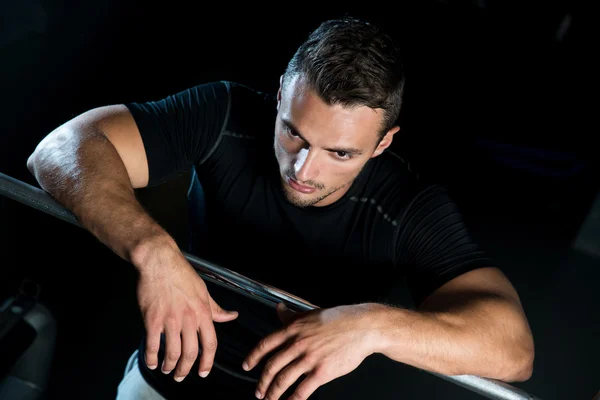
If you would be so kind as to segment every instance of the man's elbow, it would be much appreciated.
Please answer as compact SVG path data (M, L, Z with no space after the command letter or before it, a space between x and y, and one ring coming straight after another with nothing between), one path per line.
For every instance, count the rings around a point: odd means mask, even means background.
M65 143L70 139L69 135L70 131L61 127L59 127L42 139L36 146L26 160L26 166L29 171L34 177L39 178L39 175L49 168L53 161L60 158L61 154L75 151L71 148L65 151L64 148Z
M511 361L505 370L505 375L500 379L506 382L524 382L531 378L533 373L535 354L533 342L532 338L530 337L526 340L522 340L513 348L515 349L512 353Z
M26 166L30 173L35 176L35 157L36 153L34 151L28 158L26 164Z
M535 353L534 346L532 340L531 344L524 353L520 360L520 364L519 373L516 380L521 382L526 381L532 377L534 367Z
M47 146L49 139L46 137L40 141L28 157L26 161L26 166L29 171L32 175L36 176L36 171L39 169L42 158Z
M534 357L532 353L531 355L523 356L521 360L517 361L514 369L514 374L510 380L514 382L522 382L526 381L530 379L533 373Z

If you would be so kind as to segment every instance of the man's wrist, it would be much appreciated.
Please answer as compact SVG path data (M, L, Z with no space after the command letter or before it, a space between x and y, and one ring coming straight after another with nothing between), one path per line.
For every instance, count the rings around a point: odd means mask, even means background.
M368 333L366 341L370 355L376 353L386 355L392 347L397 347L404 330L406 326L405 320L407 319L410 311L397 307L376 303L361 304L366 309L367 317L363 320Z
M130 261L139 272L144 272L147 268L151 268L155 260L164 258L160 256L165 252L170 252L179 251L174 239L165 232L161 230L157 230L156 232L146 235L135 242L130 251Z

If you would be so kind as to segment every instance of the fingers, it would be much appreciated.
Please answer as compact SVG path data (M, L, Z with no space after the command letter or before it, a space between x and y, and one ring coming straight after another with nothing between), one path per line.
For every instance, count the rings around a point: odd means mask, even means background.
M291 386L308 370L305 363L300 359L297 360L282 370L276 377L270 386L258 389L256 394L261 398L266 398L270 400L278 400L288 389ZM266 396L262 396L264 395L266 390Z
M158 323L156 319L148 319L146 322L146 334L145 357L146 363L149 369L153 370L157 367L158 363L158 354L160 347L160 338L162 331L162 326Z
M198 327L201 345L201 352L199 366L199 375L202 377L206 377L212 368L213 362L217 347L217 338L212 319L210 314L206 313L200 316Z
M228 322L234 320L239 314L235 311L230 311L222 309L212 298L209 294L209 302L213 320L215 322Z
M208 293L208 298L210 310L210 315L206 314L201 316L198 324L198 328L201 345L201 353L199 365L199 375L202 377L206 377L212 368L217 347L217 339L214 327L213 322L228 322L237 318L238 314L236 311L228 311L221 308L212 298Z
M180 357L181 351L181 323L176 317L170 317L165 322L165 351L162 368L161 369L163 373L168 374L175 368Z
M260 341L256 347L252 349L246 358L242 366L244 370L249 371L257 365L263 357L283 344L290 338L287 330L279 330L267 336Z
M307 375L307 376L298 386L294 392L289 398L288 400L306 400L321 386L331 381L325 374L321 373L317 370Z
M182 340L182 350L176 370L174 374L174 378L177 382L181 382L188 374L191 368L198 356L198 335L194 315L189 315L183 317L181 334Z
M294 343L292 344L269 359L264 368L261 376L257 385L257 392L263 395L267 393L269 399L278 399L285 391L290 386L305 372L309 369L309 365L301 356L299 346Z

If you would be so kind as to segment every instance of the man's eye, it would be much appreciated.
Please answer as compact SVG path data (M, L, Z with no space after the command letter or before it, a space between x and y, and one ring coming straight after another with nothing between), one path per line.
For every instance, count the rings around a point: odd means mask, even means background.
M293 137L298 137L298 135L288 126L284 125L284 131L289 135Z
M336 151L336 156L341 159L349 159L350 157L349 153L342 151L338 151L337 153Z

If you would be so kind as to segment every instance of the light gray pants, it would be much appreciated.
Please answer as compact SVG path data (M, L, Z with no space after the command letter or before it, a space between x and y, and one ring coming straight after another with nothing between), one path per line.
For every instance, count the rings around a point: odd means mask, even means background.
M126 366L124 376L118 386L116 400L167 400L149 385L141 374L138 362L138 350L136 350L129 359Z

